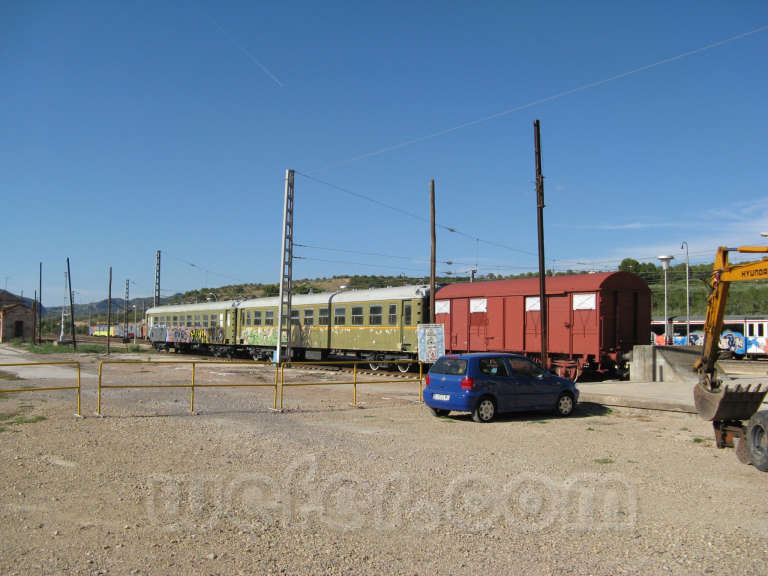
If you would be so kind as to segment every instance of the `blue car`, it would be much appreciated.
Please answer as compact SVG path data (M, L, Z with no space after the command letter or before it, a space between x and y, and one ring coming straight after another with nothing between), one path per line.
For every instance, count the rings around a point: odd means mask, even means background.
M578 401L579 391L571 380L556 376L529 359L519 355L499 353L469 353L443 356L431 367L426 378L426 386L423 393L424 401L434 416L447 416L451 411L470 412L475 422L489 422L499 413L534 410L551 410L562 416L570 415Z

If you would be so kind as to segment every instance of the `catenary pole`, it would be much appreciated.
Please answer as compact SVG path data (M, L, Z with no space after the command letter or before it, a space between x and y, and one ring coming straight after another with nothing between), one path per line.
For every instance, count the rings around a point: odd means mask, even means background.
M41 344L42 342L42 261L39 264L39 280L38 303L38 315L37 319L38 325L38 343Z
M539 271L540 316L541 324L541 360L543 368L548 368L547 340L548 324L546 293L545 261L544 242L543 210L545 206L544 199L544 187L541 162L540 124L538 118L534 123L536 178L537 212Z

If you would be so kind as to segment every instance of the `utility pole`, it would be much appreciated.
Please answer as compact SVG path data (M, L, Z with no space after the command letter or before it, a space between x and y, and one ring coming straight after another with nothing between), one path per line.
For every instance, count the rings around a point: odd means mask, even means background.
M67 272L70 307L70 320L72 339L73 350L76 351L76 339L74 317L74 311L73 294L71 278L70 262L68 256L66 260L67 264Z
M130 280L126 278L125 289L125 293L124 316L124 326L123 341L127 343L128 337L128 318L129 296L129 286Z
M156 307L160 305L160 282L161 260L161 251L157 249L156 254L155 281L154 288L154 293L153 306Z
M39 264L39 289L38 312L38 343L42 345L42 261Z
M548 332L548 320L546 294L545 259L544 240L543 210L545 206L544 197L544 186L541 163L540 124L538 118L534 123L536 179L537 213L539 270L540 317L541 323L541 361L544 368L548 368L547 340Z
M292 277L292 261L294 202L294 170L288 169L286 171L284 205L283 230L281 252L281 272L279 290L280 306L278 310L278 336L276 347L275 362L282 363L283 359L291 360L291 334L292 330L291 319ZM283 355L283 340L285 336L285 351Z
M35 291L34 301L33 318L33 335L32 342L34 343L37 339L37 333L38 325L37 318L38 308L37 295L37 291Z
M107 318L107 355L111 354L110 353L110 344L111 322L111 300L112 278L112 266L109 269L108 291Z
M429 319L429 323L435 324L435 294L436 290L435 286L436 280L436 236L435 213L435 182L433 178L430 183L430 220L431 242L430 273L430 291L429 296L430 300Z

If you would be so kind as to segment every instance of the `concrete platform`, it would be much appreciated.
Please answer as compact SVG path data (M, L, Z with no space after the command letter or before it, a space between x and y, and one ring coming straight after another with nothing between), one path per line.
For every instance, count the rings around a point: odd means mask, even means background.
M686 382L641 382L619 381L605 381L603 382L589 382L577 383L580 393L580 402L592 402L609 406L616 406L654 410L696 413L693 398L693 384ZM728 385L733 386L738 384L755 386L759 384L768 385L768 376L740 375L730 375L727 379ZM763 402L763 409L768 409L768 402Z

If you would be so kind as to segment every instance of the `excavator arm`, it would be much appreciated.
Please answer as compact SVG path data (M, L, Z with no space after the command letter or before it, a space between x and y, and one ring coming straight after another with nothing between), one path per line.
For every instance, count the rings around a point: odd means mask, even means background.
M768 390L761 390L760 385L753 389L749 386L745 387L738 385L734 388L724 387L718 376L716 366L719 353L719 341L723 326L725 310L731 283L768 279L768 258L750 262L729 265L728 258L729 252L768 254L768 247L758 247L718 248L709 285L711 290L709 297L704 329L705 335L702 354L693 367L698 373L698 382L694 389L694 399L697 411L702 418L713 422L718 447L734 446L734 439L744 439L745 429L741 421L749 419L758 410ZM741 442L736 450L743 462L748 460L746 443Z

